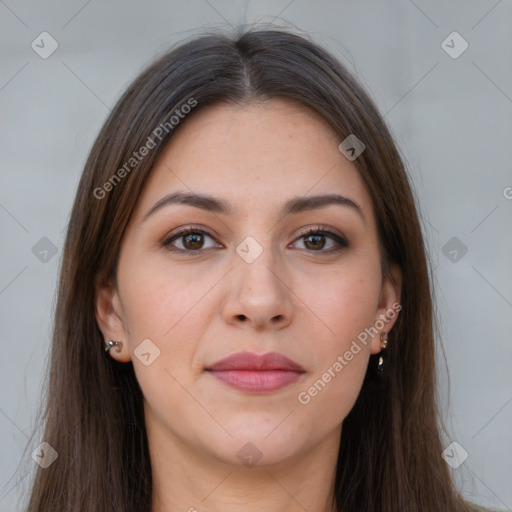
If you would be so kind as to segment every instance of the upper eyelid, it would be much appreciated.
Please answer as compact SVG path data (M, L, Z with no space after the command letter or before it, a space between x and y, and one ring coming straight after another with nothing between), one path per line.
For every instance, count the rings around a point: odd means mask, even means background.
M187 226L180 228L171 234L169 234L164 237L164 241L173 239L174 238L179 238L186 235L190 233L199 233L204 234L212 238L216 238L219 236L214 233L211 233L208 229L200 227L191 226Z

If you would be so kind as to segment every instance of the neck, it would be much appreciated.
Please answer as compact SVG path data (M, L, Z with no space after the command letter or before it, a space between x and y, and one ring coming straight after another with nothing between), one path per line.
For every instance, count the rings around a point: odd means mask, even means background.
M231 464L189 446L170 436L169 431L155 429L148 438L151 458L153 486L152 512L233 512L243 510L247 512L302 512L306 511L327 512L337 512L332 503L334 480L341 429L336 429L318 446L308 452L294 455L287 460L264 466L257 464L251 467Z

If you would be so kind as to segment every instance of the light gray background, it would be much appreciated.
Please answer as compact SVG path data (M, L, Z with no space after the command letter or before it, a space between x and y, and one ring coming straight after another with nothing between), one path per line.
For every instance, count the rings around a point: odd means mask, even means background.
M117 98L148 61L177 41L209 29L229 29L232 24L261 22L300 28L336 54L357 76L380 107L406 159L420 202L426 237L433 263L446 364L439 350L442 407L452 436L470 455L454 473L465 495L477 503L512 509L512 271L512 166L512 1L501 1L313 1L299 0L256 1L200 0L164 2L78 0L55 2L0 0L0 35L2 46L0 81L2 187L0 191L1 260L0 285L1 356L0 361L0 511L15 511L20 497L26 495L29 478L24 475L36 467L29 454L43 439L29 438L35 419L49 345L55 287L67 220L82 167L93 140ZM47 60L40 57L30 46L44 30L50 33L60 46ZM470 46L457 58L450 57L440 43L456 30ZM44 263L31 250L45 236L57 247L57 254ZM457 262L444 246L454 236L469 250ZM446 43L460 50L461 40Z

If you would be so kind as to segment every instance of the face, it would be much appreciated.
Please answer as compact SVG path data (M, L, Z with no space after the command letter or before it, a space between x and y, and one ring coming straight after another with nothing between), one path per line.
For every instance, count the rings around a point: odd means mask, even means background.
M371 198L354 164L337 149L341 141L319 117L290 102L276 99L248 106L216 105L197 111L180 126L157 161L130 220L120 251L117 288L106 282L97 288L97 321L106 339L122 340L122 351L110 350L110 356L124 362L131 361L144 396L148 440L154 437L170 446L185 447L189 454L232 465L246 464L250 456L261 465L289 462L317 447L336 452L343 421L359 394L370 354L380 352L380 330L390 331L396 319L400 277L394 268L394 280L382 281L376 224ZM221 362L233 354L236 360Z

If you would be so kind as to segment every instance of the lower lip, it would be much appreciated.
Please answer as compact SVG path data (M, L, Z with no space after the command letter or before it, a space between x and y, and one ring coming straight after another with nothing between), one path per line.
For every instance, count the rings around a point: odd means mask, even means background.
M225 384L233 388L241 391L257 393L268 392L279 390L295 382L301 377L302 373L293 371L283 370L253 371L245 370L228 370L224 371L209 371L211 375Z

